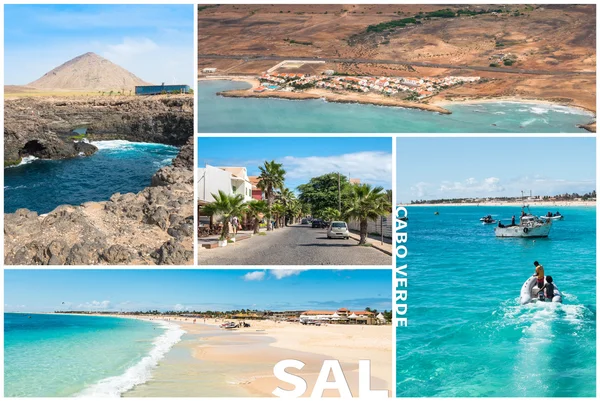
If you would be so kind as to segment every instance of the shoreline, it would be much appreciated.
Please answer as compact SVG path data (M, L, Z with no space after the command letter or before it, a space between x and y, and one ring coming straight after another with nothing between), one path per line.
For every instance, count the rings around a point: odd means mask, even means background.
M162 326L173 326L153 339L153 344L173 331L180 333L176 341L166 347L158 357L153 351L160 345L154 345L147 356L143 356L137 363L118 376L110 376L88 386L74 396L89 396L108 395L126 397L202 396L207 397L226 396L235 397L239 396L272 397L272 391L278 386L287 390L293 389L290 384L278 380L273 373L273 366L283 359L296 359L305 362L305 367L294 374L303 378L308 384L306 396L311 393L324 360L338 359L354 398L359 394L358 359L371 359L371 389L387 389L390 395L394 384L391 358L393 330L392 325L338 325L306 326L296 323L267 320L245 320L252 327L229 330L220 329L219 325L226 321L238 321L234 319L197 318L176 316L101 314L39 312L39 314L107 317L142 320ZM338 396L338 391L326 390L323 396ZM132 376L131 371L146 373Z
M532 98L508 96L491 97L483 94L481 97L463 98L463 100L459 99L455 100L443 99L433 102L438 105L474 104L485 103L516 103L535 104L566 107L583 111L590 115L591 118L595 119L596 115L595 111L584 106L561 102L557 102L539 98Z
M147 316L137 315L124 316L118 315L104 315L108 317L121 317L156 322L165 322L178 326L184 333L151 371L147 380L122 393L123 397L176 396L243 396L272 397L272 391L278 386L288 390L292 386L278 380L273 373L273 366L282 359L301 359L306 365L300 372L294 372L308 383L307 395L311 393L323 361L329 359L334 359L340 362L353 395L358 395L358 359L371 359L372 389L387 389L391 393L393 384L391 359L393 330L391 325L379 326L343 325L304 326L298 323L282 322L267 320L247 320L251 327L229 330L218 328L221 323L236 319L225 319ZM326 390L324 396L338 396L337 391Z
M461 207L472 206L483 207L487 206L492 207L516 207L521 208L524 204L521 202L493 202L485 203L442 203L420 204L412 204L400 203L395 206L408 207L442 207L446 206L455 207ZM592 201L573 202L567 201L558 201L554 202L550 201L545 201L543 202L534 202L526 203L527 206L532 207L596 207L596 202Z
M245 77L236 79L230 78L215 78L208 79L199 79L199 81L226 80L249 83L253 86L247 89L231 90L216 93L217 96L240 98L274 98L290 100L317 100L321 99L328 102L335 103L364 104L377 106L394 107L422 110L442 114L452 114L451 111L436 105L410 102L377 95L362 95L351 93L336 93L321 89L310 89L306 91L300 92L270 91L264 92L253 92L254 89L259 86L259 81L255 78Z
M485 95L457 100L442 99L438 100L432 98L433 103L429 104L410 102L377 96L377 97L352 93L346 94L335 93L322 89L313 89L303 92L281 92L277 91L253 92L256 87L260 86L260 82L256 77L250 76L231 77L227 76L215 76L213 77L199 77L197 82L221 80L240 82L246 82L252 86L247 89L240 89L218 92L217 96L244 98L275 98L293 100L309 100L322 99L329 102L367 104L388 107L408 108L434 112L442 114L453 114L443 106L451 105L489 103L510 103L535 104L568 107L585 112L593 121L576 125L577 127L595 133L596 129L596 112L583 106L537 98L524 98L509 96L492 97Z
M83 389L71 395L73 397L120 397L137 386L152 379L152 373L175 345L180 342L186 331L178 324L166 319L153 319L138 315L67 313L45 312L3 312L11 314L32 315L48 315L67 316L113 318L145 321L165 330L152 338L152 347L133 364L120 374L105 377L91 384L87 384Z

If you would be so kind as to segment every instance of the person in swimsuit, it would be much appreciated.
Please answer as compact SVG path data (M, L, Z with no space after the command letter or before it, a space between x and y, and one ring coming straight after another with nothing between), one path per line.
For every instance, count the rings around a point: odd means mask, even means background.
M535 271L534 275L532 276L537 276L537 285L540 290L544 287L544 269L542 265L537 262L539 261L534 261Z

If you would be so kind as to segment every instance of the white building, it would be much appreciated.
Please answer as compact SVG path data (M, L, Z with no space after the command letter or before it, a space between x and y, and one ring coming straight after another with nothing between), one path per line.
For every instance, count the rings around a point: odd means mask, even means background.
M352 312L345 308L341 308L335 311L313 310L302 312L299 317L300 322L304 324L311 323L322 323L355 324L377 324L376 318L372 312L360 311Z
M252 200L252 185L248 177L246 167L218 167L207 165L203 168L198 168L198 175L197 187L198 195L198 203L201 205L215 201L212 194L216 194L220 190L229 195L240 194L244 197L245 202Z
M217 70L217 68L205 68L201 71L204 73L215 73Z

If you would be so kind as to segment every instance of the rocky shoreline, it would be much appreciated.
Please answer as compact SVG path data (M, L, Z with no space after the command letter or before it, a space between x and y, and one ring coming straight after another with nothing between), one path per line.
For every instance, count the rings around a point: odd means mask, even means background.
M186 95L173 95L169 96L137 97L128 96L60 97L27 97L15 99L5 99L4 144L4 166L18 164L24 156L33 156L43 159L61 159L93 154L97 150L93 145L76 142L72 139L74 128L87 128L86 138L90 140L106 140L121 139L136 142L162 143L168 145L183 146L193 131L193 97Z
M63 205L44 215L25 209L4 215L4 260L6 265L74 265L119 264L140 265L163 264L180 265L193 263L193 168L193 98L175 98L159 98L131 99L120 105L114 100L96 103L101 112L88 112L87 117L94 115L95 119L85 121L95 140L116 139L163 143L181 146L180 152L171 165L161 168L153 175L150 186L137 193L115 194L106 202L87 202L79 206ZM21 142L29 143L34 138L44 145L49 159L69 157L69 142L60 138L60 130L72 130L71 123L84 121L83 107L93 107L93 103L69 98L70 108L55 125L64 127L51 132L42 129L44 122L52 113L44 114L43 118L22 122L17 121L13 112L5 129L5 152L7 152L7 135L11 138L8 148L14 153ZM23 99L19 106L27 105L29 100L53 103L55 99ZM31 131L19 130L20 125L30 125ZM107 118L102 120L102 110Z

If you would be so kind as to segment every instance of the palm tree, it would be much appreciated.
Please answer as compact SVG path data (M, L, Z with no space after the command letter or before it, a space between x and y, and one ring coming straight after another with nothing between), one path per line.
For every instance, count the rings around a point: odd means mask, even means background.
M280 227L282 226L281 222L282 222L281 218L284 218L286 210L282 203L275 203L272 207L272 212L274 215L275 219L278 223L277 226Z
M286 211L286 216L288 215L287 214L290 209L290 204L294 202L296 198L294 193L288 188L286 187L281 189L279 194L278 197L279 199L282 203ZM284 225L287 226L287 218L284 217Z
M360 238L359 245L363 245L366 243L368 224L368 220L376 220L380 216L386 215L390 211L391 205L387 200L387 195L382 186L374 187L368 184L359 184L352 186L350 202L350 208L346 211L345 215L347 219L355 219L359 221L360 225Z
M263 166L259 166L261 173L259 176L259 181L257 185L258 188L265 192L268 208L268 218L271 219L272 213L272 207L275 200L275 191L278 189L282 189L284 185L285 171L282 167L282 164L276 163L273 159L271 162L265 161ZM271 230L272 228L270 224L267 225L267 230Z
M249 217L253 218L253 229L255 234L259 233L260 223L260 215L265 213L267 210L267 205L265 201L261 200L251 200L247 205L247 212Z
M246 208L243 195L239 194L229 195L219 189L218 194L211 194L214 199L215 200L202 208L202 212L212 216L217 215L221 215L222 217L223 226L220 238L221 242L229 236L229 221L232 217L236 216L240 217L244 212Z

